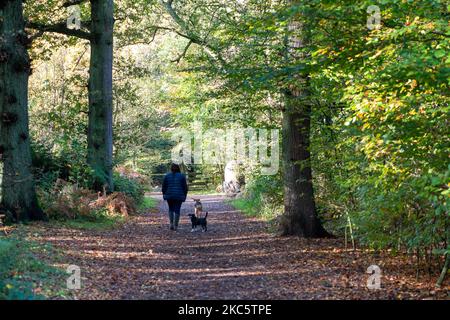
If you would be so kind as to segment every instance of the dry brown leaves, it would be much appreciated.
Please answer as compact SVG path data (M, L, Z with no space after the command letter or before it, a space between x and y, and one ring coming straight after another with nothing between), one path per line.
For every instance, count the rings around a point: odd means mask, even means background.
M55 184L52 192L43 193L39 196L47 202L46 209L49 216L54 217L63 217L73 219L79 216L88 216L92 211L105 208L109 214L126 216L137 213L136 206L132 198L121 192L116 192L106 195L81 188L64 180L58 179Z
M98 209L101 208L106 208L111 215L119 214L125 216L137 213L137 210L133 199L123 193L119 192L114 192L114 193L104 196L99 197L98 199L89 203L89 207Z
M248 218L224 204L223 198L216 196L201 196L204 209L209 212L208 221L208 233L190 232L190 225L186 214L193 211L192 201L183 205L180 231L169 231L166 214L167 206L161 202L160 211L130 218L130 222L115 230L103 231L79 231L61 228L52 228L44 224L35 224L33 232L38 240L52 243L64 252L67 265L74 264L81 266L82 288L74 294L77 299L447 299L449 294L448 280L440 290L434 288L435 278L426 276L416 279L413 264L407 257L371 253L362 250L346 251L340 239L307 240L294 237L279 237L268 233L265 223L253 218ZM369 290L366 285L368 277L367 268L374 263L382 269L381 290Z

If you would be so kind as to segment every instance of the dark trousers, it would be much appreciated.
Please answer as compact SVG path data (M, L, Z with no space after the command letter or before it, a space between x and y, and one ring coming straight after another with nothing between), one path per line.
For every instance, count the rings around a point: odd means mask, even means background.
M180 213L182 202L181 200L167 200L169 208L169 214L170 224L175 227L177 227L179 222L180 217Z

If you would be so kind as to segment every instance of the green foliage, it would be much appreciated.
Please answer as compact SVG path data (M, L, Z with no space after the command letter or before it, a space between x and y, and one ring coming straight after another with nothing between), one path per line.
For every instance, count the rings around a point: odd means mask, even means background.
M89 57L86 53L87 48L82 42L76 45L52 46L47 59L42 59L30 79L30 129L32 137L33 160L39 187L48 188L59 178L87 189L91 189L96 180L104 180L104 172L93 170L86 165L88 97L87 89ZM134 54L129 54L126 48L116 54L114 73L114 142L115 146L114 167L125 166L145 176L150 176L170 155L170 139L159 128L168 126L168 111L155 107L166 102L167 96L164 84L161 80L161 70L170 68L166 50L169 50L171 43L151 49L152 54L158 54L166 60L159 63L147 58L143 49Z
M117 173L114 173L114 185L115 191L123 193L133 198L136 204L141 204L144 200L144 187L138 180L123 176Z
M179 1L174 6L180 19L189 22L182 26L152 1L117 0L116 4L121 23L116 23L116 46L114 76L114 121L115 163L143 176L163 172L170 156L170 128L177 127L192 129L193 121L201 121L203 129L241 126L280 128L284 90L298 85L298 75L307 75L309 96L305 102L312 106L311 148L314 186L318 211L327 222L327 228L339 236L350 225L359 243L375 248L390 248L445 253L445 243L450 243L448 220L449 214L450 171L448 157L450 148L449 99L450 72L449 11L447 2L438 0L403 1L393 0L352 2L324 0L286 2L251 0L237 3L213 0ZM34 45L31 55L41 60L30 80L30 115L34 157L39 186L50 198L52 188L59 177L82 188L90 188L95 173L86 168L87 78L88 59L84 43L60 38L54 47L48 45L50 39L47 35ZM235 205L248 213L269 218L282 212L283 194L281 176L266 177L250 173L244 198L234 200ZM296 49L297 59L289 59L286 53L286 38L304 35L288 25L299 16L307 25L308 46ZM135 199L136 203L144 203L142 183L115 173L115 187ZM53 1L46 5L26 3L30 17L37 21L52 21L61 17L62 9L48 10L56 5ZM381 29L367 29L367 7L375 4L381 8ZM203 168L209 175L219 177L224 168L211 166ZM89 19L88 3L82 6L82 18ZM145 41L149 44L126 49L129 43ZM188 48L186 36L197 39ZM165 26L155 33L153 25Z
M442 252L449 241L449 180L448 155L450 148L448 115L450 74L448 54L450 50L448 21L449 11L444 1L433 0L413 1L381 1L377 3L381 10L381 28L372 30L367 29L367 9L374 1L302 1L289 5L267 1L249 1L242 5L215 13L219 16L209 24L202 20L215 0L204 0L201 6L180 8L178 12L182 18L197 16L194 31L200 34L208 29L208 41L226 61L205 59L205 52L192 50L182 67L193 70L178 87L175 116L184 127L198 119L207 127L228 127L232 122L256 127L263 126L279 127L283 101L279 92L296 84L298 74L308 74L310 95L308 102L312 107L312 163L317 206L320 214L328 221L327 228L339 235L350 225L359 242L370 247L399 249ZM253 214L261 214L266 202L280 206L283 197L270 197L271 183L261 184L260 177L254 176L244 199L235 200L236 206ZM309 42L301 59L288 60L284 53L286 36L296 36L295 31L287 28L292 19L301 15L311 31Z
M150 197L144 197L138 208L140 212L144 212L150 209L152 209L156 207L158 203L158 200L154 198Z
M353 19L341 16L347 12L352 11L364 14L363 10L371 3L367 1L356 7L323 3L321 7L329 13L342 18L333 27L334 38L318 38L320 45L313 54L314 64L321 68L313 73L314 87L321 99L321 105L315 114L313 151L317 200L322 209L338 222L334 227L338 231L351 224L356 237L363 244L377 248L406 249L411 252L441 248L449 239L448 217L449 211L448 184L449 180L448 151L450 147L448 119L448 62L441 56L440 49L449 50L447 12L440 1L419 1L411 2L385 1L381 4L383 25L379 30L368 31L363 24L354 24ZM328 25L327 20L318 20L324 27ZM336 100L342 107L336 109Z
M280 175L272 176L259 175L249 178L251 179L246 185L245 190L241 198L236 199L231 202L233 206L247 214L260 217L266 220L272 220L283 212L283 194L282 183Z

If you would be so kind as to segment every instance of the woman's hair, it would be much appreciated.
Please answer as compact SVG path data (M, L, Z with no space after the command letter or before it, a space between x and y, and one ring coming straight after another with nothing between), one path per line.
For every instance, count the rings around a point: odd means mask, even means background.
M172 163L171 166L171 171L172 173L181 172L180 167L178 164L174 163Z

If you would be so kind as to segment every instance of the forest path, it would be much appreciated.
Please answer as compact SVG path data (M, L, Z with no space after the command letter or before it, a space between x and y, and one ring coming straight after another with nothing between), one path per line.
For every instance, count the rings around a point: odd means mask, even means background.
M266 222L246 216L227 205L224 196L216 195L201 195L204 211L208 211L208 232L190 232L190 222L186 214L193 212L193 201L189 198L183 205L179 231L175 232L168 229L167 206L159 196L155 196L160 200L159 207L143 215L134 217L120 228L107 231L92 231L57 228L48 228L42 238L62 249L69 264L80 265L82 277L82 289L74 293L77 299L378 299L415 298L429 295L427 288L421 283L404 276L407 269L401 259L375 256L359 251L353 252L344 250L342 240L334 239L302 239L295 237L278 237L268 231ZM371 264L379 264L383 272L382 290L370 290L366 288L368 275L366 271Z

